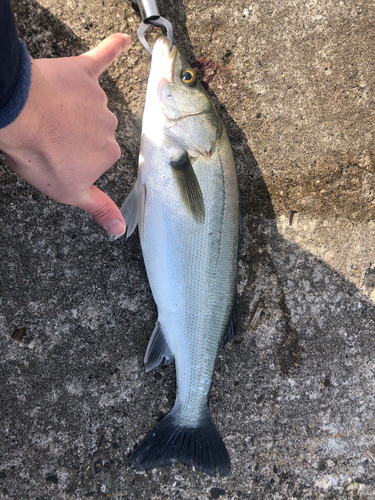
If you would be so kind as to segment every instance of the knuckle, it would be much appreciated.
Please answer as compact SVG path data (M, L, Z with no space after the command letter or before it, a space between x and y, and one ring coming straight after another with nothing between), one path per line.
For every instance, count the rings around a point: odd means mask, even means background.
M118 125L118 120L116 116L110 111L107 108L106 121L107 133L111 136L111 140L112 140Z
M107 219L110 214L111 210L111 207L109 202L105 202L101 207L96 210L90 212L90 213L95 220L100 221Z
M106 43L103 47L103 51L105 55L106 60L111 61L115 59L117 54L115 49L112 44Z
M116 116L112 113L111 112L112 117L111 115L112 122L114 129L116 129L118 125L118 120Z
M121 156L121 151L120 147L116 141L113 139L107 143L104 148L103 153L101 165L102 165L102 171L103 173L108 170L118 161Z
M108 102L108 97L104 90L98 85L97 98L100 103L104 103L105 106L107 106Z
M112 145L112 149L111 154L112 162L111 164L115 163L120 159L121 155L121 151L120 147L116 141L114 141Z

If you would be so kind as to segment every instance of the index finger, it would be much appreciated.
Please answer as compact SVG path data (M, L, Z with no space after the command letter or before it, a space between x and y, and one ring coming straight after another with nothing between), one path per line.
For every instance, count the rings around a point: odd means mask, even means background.
M131 40L129 35L117 33L108 37L100 43L94 48L78 57L87 59L91 69L97 78L102 72L125 50L129 47Z

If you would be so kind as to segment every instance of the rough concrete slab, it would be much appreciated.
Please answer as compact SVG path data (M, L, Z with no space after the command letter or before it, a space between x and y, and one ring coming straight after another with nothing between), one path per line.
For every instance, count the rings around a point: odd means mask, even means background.
M234 151L242 195L243 231L238 285L241 334L220 353L211 396L211 409L232 459L231 476L214 479L180 465L138 474L127 465L127 458L142 437L171 409L174 399L174 369L170 366L146 375L141 363L156 316L136 234L128 240L113 241L81 210L57 204L24 183L0 161L0 271L1 415L0 496L5 499L204 499L375 498L375 424L374 403L375 349L375 262L374 37L375 6L372 1L306 0L262 1L160 0L159 9L175 26L175 42L198 67L229 134ZM130 3L116 0L14 1L18 28L34 57L55 57L81 53L111 33L121 31L132 34L133 47L107 70L101 81L119 121L118 138L124 156L98 183L120 205L136 178L138 147L137 121L142 112L150 58L135 37L139 20Z

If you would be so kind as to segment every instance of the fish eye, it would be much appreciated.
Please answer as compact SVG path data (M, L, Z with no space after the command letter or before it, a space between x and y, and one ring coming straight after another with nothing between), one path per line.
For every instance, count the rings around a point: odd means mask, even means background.
M181 78L184 84L185 84L189 86L193 86L196 82L197 81L196 74L192 69L185 69L187 70L183 71Z

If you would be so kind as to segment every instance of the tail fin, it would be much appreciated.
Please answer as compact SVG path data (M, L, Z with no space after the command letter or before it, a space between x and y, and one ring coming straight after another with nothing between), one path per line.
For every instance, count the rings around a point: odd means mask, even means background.
M159 466L164 466L179 462L188 465L194 465L196 469L215 477L217 470L222 477L228 475L230 471L230 459L225 446L218 432L207 407L204 417L198 427L184 427L178 420L178 411L172 410L144 439L130 457L129 464L140 470L149 470Z

